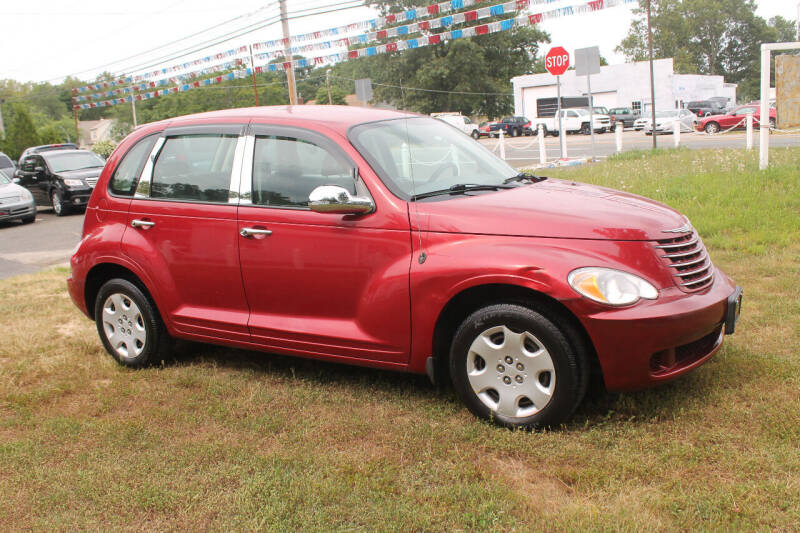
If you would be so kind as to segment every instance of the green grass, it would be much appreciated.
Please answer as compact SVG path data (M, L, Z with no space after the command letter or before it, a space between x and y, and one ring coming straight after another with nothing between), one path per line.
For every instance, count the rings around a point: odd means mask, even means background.
M774 169L758 173L756 155L732 151L670 151L626 154L600 164L550 172L551 176L597 183L656 198L685 212L702 234L715 262L745 288L746 299L739 330L707 365L671 384L639 393L610 395L595 390L565 429L541 433L510 432L473 419L451 392L432 389L425 378L214 347L197 347L164 367L135 371L120 368L103 351L93 324L76 311L65 292L64 268L0 281L0 525L0 529L177 530L217 529L414 531L707 530L800 530L800 217L800 149L773 150Z

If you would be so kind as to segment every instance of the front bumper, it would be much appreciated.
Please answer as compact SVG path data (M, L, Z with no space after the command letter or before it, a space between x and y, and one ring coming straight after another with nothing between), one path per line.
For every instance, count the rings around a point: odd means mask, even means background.
M8 205L0 205L0 221L7 220L12 220L34 215L36 211L34 201L28 201L26 202L21 202Z
M579 315L596 349L607 389L615 391L643 389L671 380L702 365L720 348L725 333L733 333L741 306L741 288L737 287L721 271L716 270L714 284L704 293L687 294L674 287L663 289L660 293L658 300L639 303L631 307Z
M62 202L66 205L77 206L75 207L85 206L88 202L93 190L92 188L76 188L74 189L64 189L62 192Z

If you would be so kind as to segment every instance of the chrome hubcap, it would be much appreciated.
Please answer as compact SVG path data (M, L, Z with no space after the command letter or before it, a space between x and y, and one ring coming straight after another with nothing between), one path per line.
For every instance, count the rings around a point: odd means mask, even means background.
M519 418L531 416L545 407L551 399L556 385L556 376L552 359L546 347L532 334L528 332L517 333L502 325L487 329L477 336L470 346L467 358L467 375L472 389L480 400L492 411L509 418Z
M52 203L54 210L57 214L61 212L61 203L57 193L55 191L52 195Z
M147 335L142 315L136 303L125 294L114 293L107 298L103 306L102 317L103 329L106 337L113 349L123 358L133 358L141 354L145 347Z

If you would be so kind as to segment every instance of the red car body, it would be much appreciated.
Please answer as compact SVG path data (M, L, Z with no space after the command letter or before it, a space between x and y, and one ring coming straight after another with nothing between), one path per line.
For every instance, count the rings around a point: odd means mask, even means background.
M408 202L394 195L348 138L348 129L357 124L410 115L355 107L303 106L228 110L178 118L139 127L111 155L87 206L82 239L71 260L70 296L88 317L94 317L94 299L103 280L121 273L139 280L149 293L172 337L417 373L431 372L430 357L447 357L439 344L449 311L470 301L529 295L558 308L588 340L609 390L639 389L674 378L704 363L720 347L726 329L732 332L731 301L737 290L731 280L712 264L698 236L680 213L654 201L604 188L553 179L523 187L432 202ZM376 204L373 212L365 216L324 214L302 209L267 209L234 203L215 205L110 195L109 181L124 154L142 138L176 128L263 125L303 128L328 139L351 158ZM658 298L623 307L610 307L580 296L566 281L572 269L595 265L636 273L658 289ZM666 257L670 250L689 251L684 257L700 258L693 268L675 267L680 262ZM246 227L273 230L269 238L241 238L240 231ZM131 227L132 220L153 221L153 228Z
M753 104L737 107L732 113L721 115L707 115L697 122L696 127L697 131L706 131L710 124L712 129L716 129L713 133L723 130L727 130L733 128L746 128L746 118L748 114L752 113L753 117L753 122L756 127L760 124L760 105ZM776 118L776 110L770 107L769 114L770 120L773 125Z

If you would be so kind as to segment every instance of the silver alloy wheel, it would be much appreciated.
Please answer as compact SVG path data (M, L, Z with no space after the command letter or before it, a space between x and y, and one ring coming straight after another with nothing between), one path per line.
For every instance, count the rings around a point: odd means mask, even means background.
M474 393L491 411L509 418L519 418L531 416L544 408L550 401L555 390L556 380L554 365L550 354L542 342L529 332L517 333L502 325L487 329L477 336L470 346L466 361L468 379Z
M136 303L127 295L120 293L113 293L104 301L102 314L103 330L107 339L112 347L121 357L129 359L139 356L145 348L147 337L147 333L142 315Z
M58 192L54 190L51 194L51 200L54 211L58 216L62 211L62 206Z

